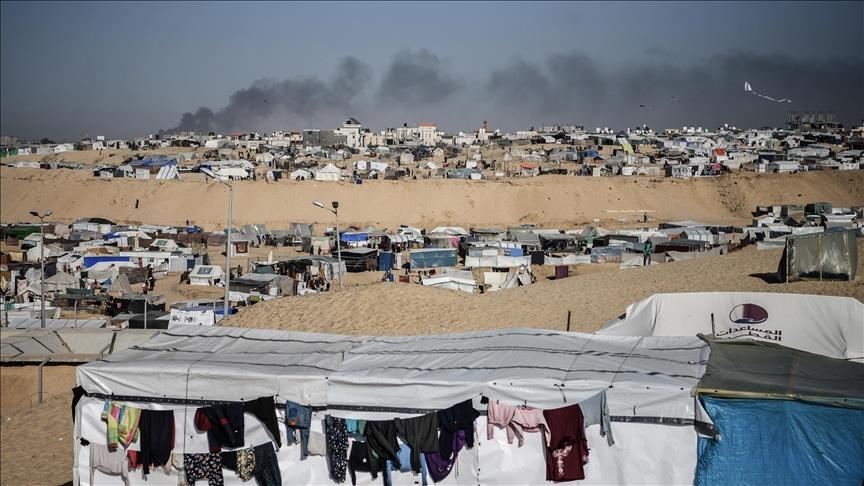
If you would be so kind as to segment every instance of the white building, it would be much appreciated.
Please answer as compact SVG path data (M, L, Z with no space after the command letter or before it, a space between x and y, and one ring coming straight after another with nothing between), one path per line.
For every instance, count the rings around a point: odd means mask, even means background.
M343 124L342 128L334 130L336 135L342 135L346 137L346 145L352 148L359 148L365 146L364 133L362 129L362 124L354 118L350 118Z
M418 128L418 132L420 141L422 145L433 146L439 142L441 138L436 125L431 123L421 123Z

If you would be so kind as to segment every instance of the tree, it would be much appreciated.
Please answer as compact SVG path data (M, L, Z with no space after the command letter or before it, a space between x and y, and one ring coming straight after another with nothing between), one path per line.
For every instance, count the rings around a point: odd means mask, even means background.
M56 142L47 138L43 138L40 140L40 144L45 145L52 145L56 143Z

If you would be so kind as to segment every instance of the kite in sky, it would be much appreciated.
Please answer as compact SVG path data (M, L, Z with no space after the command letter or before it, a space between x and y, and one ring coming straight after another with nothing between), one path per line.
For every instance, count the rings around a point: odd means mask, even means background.
M753 90L749 82L745 81L744 87L745 91L762 98L772 101L780 103L791 103L791 100L787 98L777 99L761 94Z

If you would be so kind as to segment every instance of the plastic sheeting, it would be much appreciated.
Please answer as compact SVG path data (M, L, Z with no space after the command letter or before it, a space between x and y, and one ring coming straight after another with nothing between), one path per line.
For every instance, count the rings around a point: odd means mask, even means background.
M707 368L699 384L699 392L714 395L736 395L792 398L864 409L864 364L831 358L763 342L736 342L709 340L710 358Z
M847 485L860 485L864 474L864 410L848 409L784 400L726 399L703 396L703 404L720 432L719 439L699 438L698 459L694 484L701 485L756 484L813 485L818 484Z
M124 395L236 401L270 395L314 406L354 404L375 407L404 407L445 408L469 398L481 395L542 408L556 408L608 389L611 414L616 415L693 419L693 401L689 394L704 372L708 351L707 343L696 337L637 337L605 336L521 328L440 335L363 337L220 327L184 326L164 331L147 343L77 368L77 382L89 392Z
M789 282L806 279L831 280L854 280L856 275L858 263L857 244L854 231L832 231L820 233L788 236L785 241L785 248L778 269L782 281Z
M761 340L830 357L864 361L864 304L852 298L844 297L772 293L707 292L701 293L659 294L628 306L625 318L606 325L596 333L606 335L645 336L682 336L714 333L719 339L740 339Z

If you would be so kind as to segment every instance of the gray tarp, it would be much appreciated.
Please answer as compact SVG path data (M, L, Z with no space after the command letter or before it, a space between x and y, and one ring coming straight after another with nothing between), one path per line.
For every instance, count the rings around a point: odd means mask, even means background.
M710 358L705 372L698 385L698 393L703 394L725 396L796 399L864 409L864 364L827 357L770 343L747 341L718 341L706 336L710 349Z

